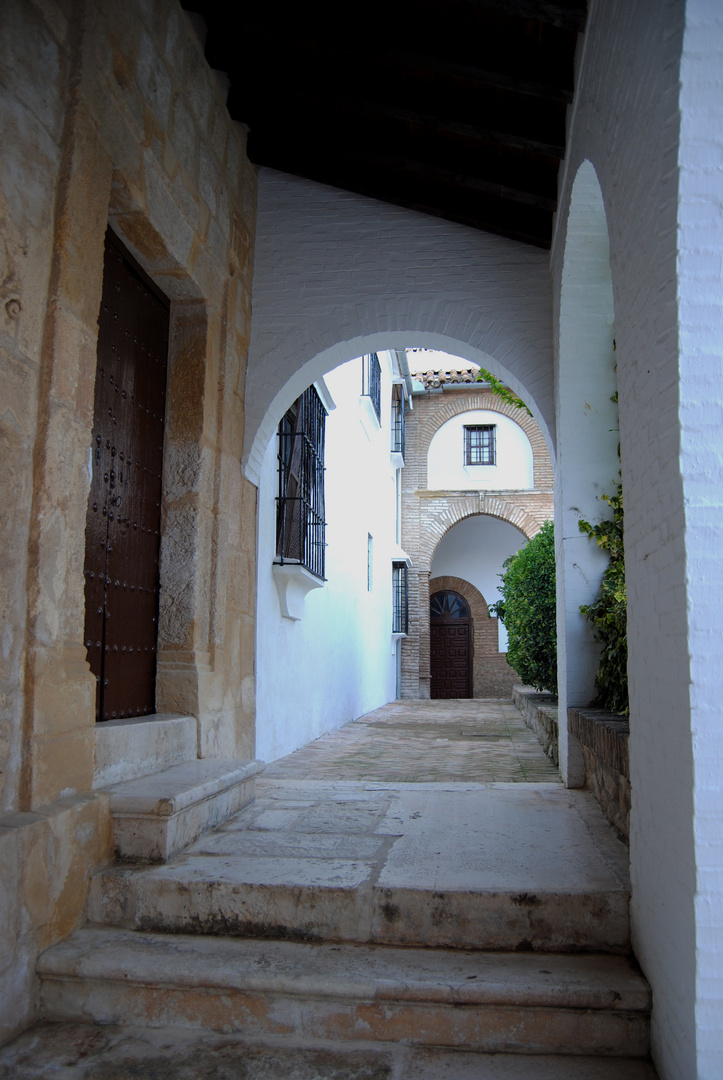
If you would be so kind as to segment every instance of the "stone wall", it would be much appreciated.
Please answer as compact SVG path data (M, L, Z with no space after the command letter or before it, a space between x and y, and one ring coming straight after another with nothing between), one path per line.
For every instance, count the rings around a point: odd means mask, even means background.
M535 734L544 752L555 764L559 766L559 745L558 698L554 695L521 685L516 685L511 695L515 704L520 711L526 724Z
M85 657L83 560L104 234L109 225L171 303L167 427L164 458L157 708L195 716L200 756L253 756L253 625L255 605L255 489L242 477L239 465L244 435L243 386L249 337L256 178L245 156L245 132L227 116L225 79L208 68L195 27L174 0L51 3L10 0L0 7L0 63L4 98L0 118L0 370L2 377L0 512L3 534L0 568L3 660L0 677L0 833L7 858L31 869L2 875L13 932L0 951L0 991L5 1035L27 1024L33 1016L32 974L37 950L63 935L81 918L90 868L109 856L107 810L102 794L88 798L94 779L94 684ZM48 860L50 885L42 886L42 863Z
M628 843L631 794L629 771L628 740L630 728L627 720L601 709L591 709L569 708L568 713L568 724L571 732L580 742L584 759L586 785L595 797L607 819L613 826L621 839Z

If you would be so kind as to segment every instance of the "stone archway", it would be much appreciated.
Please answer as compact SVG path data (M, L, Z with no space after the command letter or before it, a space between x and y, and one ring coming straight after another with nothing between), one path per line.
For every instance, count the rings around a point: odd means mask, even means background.
M498 650L498 621L496 617L490 617L487 603L481 592L472 584L461 578L449 575L442 575L429 580L430 596L439 591L449 590L459 594L468 602L473 626L473 645L472 696L476 698L506 698L511 696L512 685L520 681L518 674L507 664L506 655Z

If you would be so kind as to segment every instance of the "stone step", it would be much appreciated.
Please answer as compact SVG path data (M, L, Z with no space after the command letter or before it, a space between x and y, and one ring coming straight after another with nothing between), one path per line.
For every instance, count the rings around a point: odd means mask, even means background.
M499 1053L590 1055L642 1058L648 1054L649 987L625 957L483 953L471 951L329 945L138 933L104 928L85 928L40 956L42 1016L51 1021L158 1027L169 1025L285 1040L306 1039L339 1042L398 1043Z
M94 922L138 930L171 933L196 933L320 942L326 941L549 952L580 951L628 953L628 892L610 891L576 893L448 890L384 886L360 879L359 868L339 860L325 865L321 881L295 874L294 860L220 864L220 859L192 859L188 865L175 863L148 871L116 867L103 871L92 880L90 918ZM335 869L338 885L329 884L326 874Z
M207 933L267 938L509 950L621 952L629 951L627 851L615 837L587 792L567 792L559 785L534 785L534 791L520 790L521 785L452 785L445 791L431 785L277 784L260 780L257 801L221 829L205 836L167 866L106 869L93 880L89 918L94 922L147 931Z
M175 1027L146 1028L56 1023L39 1025L0 1050L0 1080L57 1080L60 1061L65 1075L76 1080L95 1080L99 1077L132 1077L160 1080L208 1077L237 1077L244 1080L269 1080L273 1077L291 1080L413 1080L657 1080L653 1066L644 1060L585 1056L493 1054L412 1047L403 1045L358 1043L353 1046L306 1040L294 1044L248 1039L241 1035L194 1032Z
M263 762L213 759L196 759L149 775L115 784L106 789L109 794L116 856L119 860L166 862L196 840L205 832L227 820L250 803L254 799L255 777L263 771Z

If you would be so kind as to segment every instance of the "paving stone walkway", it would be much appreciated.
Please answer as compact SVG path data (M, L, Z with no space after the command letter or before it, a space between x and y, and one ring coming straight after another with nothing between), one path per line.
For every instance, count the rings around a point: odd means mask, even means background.
M526 726L514 704L508 700L460 699L456 700L399 700L386 705L268 765L263 779L326 780L357 780L401 783L496 782L560 782L558 770L543 752L535 736Z

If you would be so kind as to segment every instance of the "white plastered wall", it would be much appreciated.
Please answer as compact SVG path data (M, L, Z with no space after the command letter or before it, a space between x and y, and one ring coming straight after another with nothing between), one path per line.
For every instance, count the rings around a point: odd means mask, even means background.
M354 359L327 375L324 381L335 406L326 421L325 480L326 521L326 583L306 594L300 620L283 617L273 576L277 482L277 437L272 438L264 456L259 494L257 657L257 757L271 761L395 698L396 684L396 652L392 632L392 558L400 556L395 541L396 495L395 474L390 455L391 391L391 356L382 352L382 424L377 422L368 398L361 398L361 358ZM367 586L367 536L373 537L373 576L371 592Z
M280 416L309 384L342 363L369 351L392 348L425 347L463 356L500 376L529 403L551 449L554 429L550 288L547 253L520 243L264 168L260 169L254 266L252 335L246 381L244 472L257 484L262 458Z
M431 490L533 490L533 454L530 442L524 431L510 418L490 410L476 410L453 417L436 432L429 446L427 469L427 487ZM464 465L464 426L491 425L496 428L496 461L494 465Z
M701 631L711 634L710 613L720 601L715 576L704 586L693 585L685 541L692 517L703 523L694 505L686 513L681 465L687 471L691 465L681 455L681 417L688 419L688 398L701 392L690 376L695 351L684 343L681 391L676 285L679 117L679 67L685 15L684 0L595 0L590 6L562 179L552 261L555 306L559 308L567 223L573 183L586 159L594 168L603 194L608 228L614 311L622 468L626 512L625 531L631 712L630 718L632 930L635 953L653 987L653 1053L660 1080L688 1080L719 1075L702 1067L702 1030L696 1023L696 864L690 679L705 711L713 706L713 687L703 685L689 659L686 613L693 593L702 587L710 590L711 607L701 616ZM714 440L699 450L705 459L720 437L718 428ZM709 1040L720 1041L721 1022ZM713 895L708 882L707 904Z
M469 582L477 588L489 606L501 598L498 589L504 561L527 543L524 534L512 525L486 515L477 515L460 521L441 540L435 552L430 571L430 579L446 575L459 577ZM498 646L500 651L506 652L508 645L507 633L503 623L498 620Z

